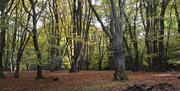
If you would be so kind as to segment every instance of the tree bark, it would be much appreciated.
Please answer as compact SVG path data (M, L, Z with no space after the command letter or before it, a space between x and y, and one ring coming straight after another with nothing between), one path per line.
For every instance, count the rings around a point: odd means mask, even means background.
M127 75L125 71L125 54L123 42L123 33L124 31L123 26L124 14L126 2L126 0L120 0L121 5L119 6L120 8L120 14L119 18L117 14L115 0L110 0L111 4L112 15L112 19L114 28L114 34L113 32L109 32L105 27L103 23L95 9L92 4L90 0L88 0L88 2L91 8L97 19L101 25L102 28L105 33L108 37L112 45L114 61L115 63L115 67L114 80L126 80L128 79Z
M3 26L2 26L0 30L1 30L0 33L0 79L3 78L4 78L4 74L3 61L3 57L5 45L5 40L6 30L5 26ZM1 18L1 24L4 24L5 25L5 15L3 14L5 14L3 10L2 9L1 14L0 20Z
M166 66L167 68L166 64L167 66L167 61L165 60L165 56L164 52L165 54L164 47L164 42L163 44L164 36L164 32L165 26L164 21L164 17L166 9L167 6L170 0L162 0L161 12L160 17L160 26L159 37L160 35L159 39L158 44L159 42L159 49L158 58L159 64L158 71L164 71L167 69Z
M113 50L114 50L113 52L115 60L115 67L114 80L125 80L127 79L127 75L125 71L125 52L123 42L123 31L124 33L123 26L124 14L125 10L126 0L121 0L120 2L122 3L120 7L121 7L121 10L120 15L118 19L118 16L117 15L115 1L113 0L111 0L112 16L115 32L116 32L114 37L112 41ZM119 19L120 18L121 21L119 21Z
M81 39L82 25L82 15L83 5L81 0L78 0L77 5L78 5L76 8L76 0L74 0L74 6L73 15L74 13L73 17L74 27L73 25L74 29L73 27L74 38L75 37L79 40L74 40L74 53L73 60L74 60L71 66L70 72L77 72L79 71L78 67L79 68L78 66L79 62L81 59L81 54L82 46Z
M32 8L32 18L33 26L32 30L33 36L32 34L34 48L36 53L38 63L37 64L37 73L36 80L41 79L43 79L41 65L41 54L38 43L37 28L37 20L38 22L37 16L38 14L36 12L36 5L35 7L36 2L34 0L30 0L30 1Z

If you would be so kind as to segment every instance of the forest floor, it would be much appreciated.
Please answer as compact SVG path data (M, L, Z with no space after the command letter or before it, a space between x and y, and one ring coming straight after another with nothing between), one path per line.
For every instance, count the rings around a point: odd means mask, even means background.
M128 72L129 77L129 81L113 81L113 71L81 71L77 73L70 73L67 71L59 71L53 72L43 71L44 77L49 78L53 77L52 76L60 78L58 79L60 80L53 81L52 79L36 80L35 79L36 75L36 71L29 71L27 72L25 71L20 73L20 78L18 79L13 78L13 74L11 73L5 73L6 77L5 79L1 79L0 82L0 91L120 91L124 89L129 86L140 85L144 84L148 86L148 87L163 83L170 84L173 86L173 89L167 90L157 90L159 91L180 91L180 72L168 72L164 73L148 72ZM152 90L155 91L157 91L156 90Z

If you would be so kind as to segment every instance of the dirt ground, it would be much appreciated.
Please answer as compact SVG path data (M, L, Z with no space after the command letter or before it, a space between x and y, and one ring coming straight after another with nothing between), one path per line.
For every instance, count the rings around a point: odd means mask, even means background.
M5 73L6 77L5 79L0 80L0 91L120 91L124 89L128 86L132 86L135 84L145 84L148 86L152 86L156 84L163 83L168 83L173 85L175 89L171 90L172 91L180 91L180 81L179 76L180 78L180 72L168 72L164 73L140 72L128 72L129 77L129 81L113 81L113 71L81 71L77 73L70 73L67 71L61 71L53 72L43 71L43 73L44 77L49 78L53 76L59 78L59 80L57 81L53 81L52 79L36 80L35 79L36 75L36 71L29 71L27 72L25 71L20 73L20 78L18 79L13 78L13 74L11 73ZM165 90L168 91L170 90Z

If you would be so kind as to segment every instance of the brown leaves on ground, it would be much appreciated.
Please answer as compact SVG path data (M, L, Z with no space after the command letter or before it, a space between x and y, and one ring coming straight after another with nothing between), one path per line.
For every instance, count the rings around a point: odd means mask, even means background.
M35 80L36 75L36 71L30 71L28 72L21 72L20 75L19 79L17 79L13 78L13 74L11 73L6 73L6 78L1 80L0 81L0 91L120 91L124 89L129 86L133 86L135 84L146 84L148 87L153 86L157 84L165 83L172 84L175 89L174 90L174 91L178 91L180 88L180 80L177 78L180 76L180 72L168 72L164 73L146 72L128 72L129 76L129 80L127 81L113 81L113 71L81 71L77 73L70 73L67 71L62 71L52 72L44 71L43 73L46 78L49 78L54 77L54 79L59 79L55 81L51 80L53 79Z

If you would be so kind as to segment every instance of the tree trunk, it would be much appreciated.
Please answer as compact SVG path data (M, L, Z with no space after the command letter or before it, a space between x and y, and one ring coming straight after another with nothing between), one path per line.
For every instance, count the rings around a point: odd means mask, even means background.
M164 36L164 28L165 30L164 17L166 8L169 2L169 0L162 0L162 4L160 18L160 26L159 37L160 35L159 39L158 44L159 42L159 48L158 59L159 63L158 67L158 71L165 71L166 69L166 68L167 63L165 59L165 55L164 52L165 54L164 47L164 42L163 44Z
M33 42L36 53L37 57L38 64L37 65L37 75L36 79L43 79L41 65L41 54L39 49L37 40L37 36L34 35L37 35L37 32L34 30Z
M125 8L126 0L120 0L120 3L123 3L120 5L121 9L121 10L119 18L118 19L116 8L115 0L111 0L112 16L114 27L114 28L116 32L114 36L112 41L113 51L115 62L115 67L114 80L127 80L127 78L128 78L126 73L125 70L125 52L123 42L123 24L124 16ZM119 19L120 17L120 21Z
M74 19L73 17L74 21L73 19L74 23L74 28L73 30L75 34L73 35L77 37L75 38L78 38L78 40L74 40L74 58L73 56L74 62L72 64L70 71L71 72L77 72L79 71L78 66L78 64L81 59L81 50L82 46L81 39L82 25L82 11L83 5L81 0L78 0L78 4L77 4L78 6L76 10L76 0L75 0L74 5L74 9L73 14L74 12Z
M115 38L114 41L115 45L113 45L113 50L115 65L114 81L115 80L124 80L128 79L127 75L125 71L125 54L124 56L125 53L123 43L123 36L122 35L117 37L116 36L116 40Z
M59 18L58 7L57 2L56 0L52 0L54 1L51 3L50 1L49 4L51 4L53 4L49 6L50 10L50 13L54 13L51 15L51 20L50 24L52 25L51 29L49 29L49 33L50 33L52 37L49 38L49 43L53 46L50 46L50 71L56 71L62 69L62 61L60 57L61 56L60 53L61 53L60 40L59 24ZM57 47L54 47L55 46Z
M135 53L135 58L134 63L135 61L134 66L134 70L132 71L139 71L141 66L140 65L139 51L138 46L137 36L136 31L136 24L138 12L138 5L136 2L136 12L134 20L133 33L134 37L133 41L134 39L133 44L133 45Z
M19 71L21 59L23 55L22 49L19 49L17 58L16 63L16 68L14 76L15 78L19 78Z
M140 65L139 58L138 43L137 42L136 27L136 22L138 11L138 7L136 2L136 13L134 17L136 17L134 19L134 23L133 28L131 24L131 23L126 15L125 14L125 19L128 24L128 29L127 29L129 33L130 38L131 40L135 55L134 60L132 60L133 64L133 68L132 71L139 71L140 69L139 63ZM125 43L125 44L127 48L127 43ZM133 57L131 56L132 58L129 59L133 59ZM129 51L128 49L127 51Z
M37 75L36 80L41 79L43 79L41 65L41 54L38 43L37 28L37 20L38 22L37 16L38 14L36 12L36 5L35 7L36 2L34 0L30 0L30 1L32 8L32 14L33 12L32 17L33 27L32 31L33 35L32 34L33 43L37 58L38 63L37 64Z
M14 2L14 0L12 0L10 6L9 4L9 8L6 8L8 4L10 1L11 0L1 0L0 3L0 24L4 26L1 26L0 29L0 79L4 77L4 73L3 62L3 57L5 45L6 33L6 21L5 21L7 14L10 10Z
M115 64L115 67L114 80L126 80L128 78L126 73L125 70L125 53L123 43L123 33L124 31L123 26L124 14L126 2L126 0L119 0L119 1L121 5L119 6L120 8L120 12L121 10L119 17L118 17L116 9L117 8L115 2L115 0L110 0L111 3L112 17L114 31L108 32L101 19L93 6L90 0L88 0L88 2L97 19L101 25L102 28L105 33L109 38L110 41L112 45L113 51L113 56Z
M0 79L4 77L4 73L3 62L3 57L5 45L5 41L6 29L3 25L0 30L1 30L0 33ZM3 12L5 11L1 11L1 15L0 20L1 18L1 24L5 24L5 16Z
M14 54L16 46L16 40L17 30L16 26L17 28L17 23L15 23L15 27L13 35L13 37L12 41L13 39L12 44L11 57L10 56L11 64L11 72L14 72L14 68L15 70L14 65Z

